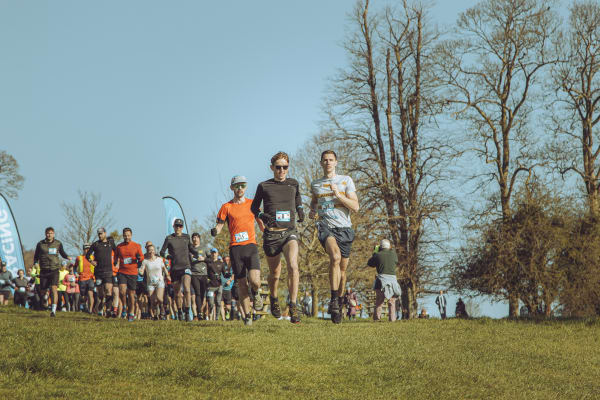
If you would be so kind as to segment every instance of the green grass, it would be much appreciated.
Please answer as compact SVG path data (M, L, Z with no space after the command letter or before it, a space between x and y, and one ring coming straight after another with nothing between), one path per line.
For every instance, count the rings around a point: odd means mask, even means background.
M482 398L565 399L600 398L600 320L572 321L445 320L417 320L397 323L361 321L347 322L337 326L328 321L305 318L299 326L269 318L246 327L240 322L207 322L141 321L130 323L120 320L106 320L84 314L60 313L52 320L44 313L0 306L0 355L0 398L145 398L226 398L345 399Z

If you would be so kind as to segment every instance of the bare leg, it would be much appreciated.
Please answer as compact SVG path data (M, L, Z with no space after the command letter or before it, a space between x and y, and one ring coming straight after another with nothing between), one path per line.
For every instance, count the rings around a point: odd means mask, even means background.
M276 298L278 297L278 284L281 271L281 264L280 260L281 258L281 254L273 257L266 257L269 269L268 283L270 292L270 296Z
M183 305L186 307L190 307L191 303L191 288L190 290L191 282L191 275L189 275L185 274L182 278L183 289L184 293Z
M341 272L340 274L341 255L340 250L334 237L331 236L327 238L325 245L325 250L329 256L330 260L329 269L329 273L330 287L332 291L336 291L340 289L340 282Z
M375 289L376 295L376 301L375 308L373 316L374 321L376 321L380 320L381 316L382 306L385 300L385 297L382 290L378 289L376 291Z
M125 284L119 284L119 296L120 300L123 305L127 304L129 306L129 303L127 303L127 285ZM131 313L133 312L133 307L129 308L131 307L128 307L128 312Z
M344 295L346 283L346 273L348 266L349 262L349 258L343 258L343 256L340 260L340 282L338 290L338 297L343 297Z
M284 245L283 249L283 253L285 257L287 266L288 278L288 288L290 296L290 302L296 305L299 282L298 257L298 242L295 240L290 240Z

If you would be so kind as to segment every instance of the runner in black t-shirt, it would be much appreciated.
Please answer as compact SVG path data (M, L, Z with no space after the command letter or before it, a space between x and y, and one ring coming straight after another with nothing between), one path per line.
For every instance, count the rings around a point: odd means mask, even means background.
M96 287L99 301L97 309L101 312L104 306L106 307L106 317L111 316L116 318L118 313L118 296L113 297L113 267L116 263L115 250L116 252L116 246L112 237L108 236L105 228L99 228L97 232L99 240L93 243L88 250L85 256L88 261L94 265L95 287Z
M291 323L300 323L300 315L296 307L299 278L298 263L298 236L295 228L296 214L300 223L304 220L304 215L298 181L286 177L288 172L289 158L285 152L279 152L271 158L271 168L275 178L259 183L251 208L252 212L265 223L263 238L263 248L267 257L270 273L268 280L271 296L271 312L274 317L279 318L281 314L278 302L278 282L281 271L281 253L283 252L288 270L288 285L290 302L289 306ZM259 209L263 203L263 212Z

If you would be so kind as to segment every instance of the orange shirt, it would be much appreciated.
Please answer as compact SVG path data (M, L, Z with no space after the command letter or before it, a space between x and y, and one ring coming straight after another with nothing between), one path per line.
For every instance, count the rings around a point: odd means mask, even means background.
M223 222L227 221L230 234L230 246L243 245L254 243L256 245L255 230L255 217L250 208L253 200L245 198L244 203L238 204L234 203L233 200L223 204L217 216L217 222Z
M128 243L122 242L117 246L116 250L116 254L119 264L119 271L117 272L127 275L138 275L138 267L137 260L142 261L144 258L141 247L139 244L132 241Z
M77 257L76 265L77 267L77 271L79 274L79 281L86 281L94 278L93 269L94 271L94 267L83 255ZM92 257L93 260L93 254Z

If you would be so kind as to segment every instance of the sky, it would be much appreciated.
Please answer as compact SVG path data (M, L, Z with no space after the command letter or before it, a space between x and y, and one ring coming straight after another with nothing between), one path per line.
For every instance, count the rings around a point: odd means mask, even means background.
M135 241L160 241L165 236L161 196L170 195L180 200L188 220L206 220L227 197L230 177L239 173L248 176L250 197L259 181L270 178L269 159L279 149L294 154L318 129L324 117L322 106L328 82L348 62L341 44L348 26L347 15L356 2L349 0L286 2L273 0L257 1L80 1L0 1L0 128L0 150L6 150L16 158L26 182L17 199L10 200L25 248L32 248L43 236L45 226L55 226L59 240L63 223L61 202L76 203L78 190L100 193L104 202L113 204L114 229L132 226ZM473 0L440 1L431 10L432 17L442 28L452 25L459 13L477 3ZM503 316L505 305L486 307L487 315Z

